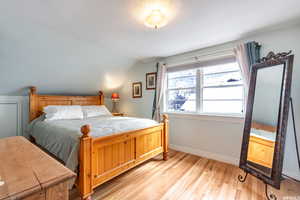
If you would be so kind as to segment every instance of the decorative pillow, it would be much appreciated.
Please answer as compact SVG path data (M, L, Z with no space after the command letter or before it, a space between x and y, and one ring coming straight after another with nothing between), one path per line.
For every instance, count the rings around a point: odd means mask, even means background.
M52 106L47 106L43 108L45 115L45 121L57 120L64 119L83 119L83 113L81 107L82 106L74 106L76 105L68 106L58 106L50 105Z
M112 116L112 115L108 109L103 105L99 105L101 106L82 106L82 110L83 112L84 118L88 118L102 116Z

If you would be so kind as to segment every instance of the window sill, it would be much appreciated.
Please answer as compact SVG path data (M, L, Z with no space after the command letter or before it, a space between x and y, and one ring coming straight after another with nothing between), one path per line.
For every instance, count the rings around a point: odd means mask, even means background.
M200 114L194 113L186 113L168 112L164 112L161 114L167 114L171 118L185 119L194 120L214 121L221 122L240 123L240 124L244 123L244 115L232 114L222 114L204 113Z

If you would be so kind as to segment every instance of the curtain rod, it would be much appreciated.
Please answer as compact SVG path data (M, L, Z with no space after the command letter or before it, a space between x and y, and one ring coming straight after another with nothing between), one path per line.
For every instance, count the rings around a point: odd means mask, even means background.
M220 55L223 56L229 56L234 55L233 48L234 50L234 46L231 46L233 47L216 50L213 50L209 52L205 53L192 56L187 56L182 58L178 58L178 62L175 58L175 61L172 63L165 62L165 64L168 64L168 67L171 67L180 65L185 64L192 63L200 61L201 57L206 57L215 55L219 53L225 52L229 52L228 53L227 55ZM253 41L259 48L262 46L261 43L254 41ZM176 57L176 56L180 57L180 53L179 55L172 56L170 57Z
M170 63L166 62L164 63L167 63L168 67L171 67L180 65L184 64L197 62L201 61L201 58L206 57L208 57L206 60L210 60L209 59L209 56L232 56L234 55L233 48L226 48L228 49L217 50L205 53L204 52L201 54L197 53L199 54L192 56L187 56L182 58L178 58L178 61L176 61L177 59L175 58L175 61ZM220 55L217 55L221 53L225 53ZM180 57L180 55L176 55L179 57ZM175 57L177 56L173 56Z

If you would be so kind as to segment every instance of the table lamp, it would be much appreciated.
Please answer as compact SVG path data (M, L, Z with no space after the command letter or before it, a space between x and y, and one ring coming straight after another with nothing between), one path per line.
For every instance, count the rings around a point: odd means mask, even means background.
M117 109L116 105L118 101L119 103L120 99L120 98L118 93L112 93L111 97L113 104L112 113L117 113L118 112Z

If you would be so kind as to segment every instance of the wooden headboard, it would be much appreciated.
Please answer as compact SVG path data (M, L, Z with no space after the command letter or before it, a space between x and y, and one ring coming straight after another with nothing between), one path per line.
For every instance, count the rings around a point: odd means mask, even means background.
M267 131L276 133L277 129L276 127L268 125L253 121L251 124L251 127L257 129Z
M103 105L104 103L104 96L102 92L100 90L98 96L72 96L44 95L40 95L36 93L36 87L30 87L29 102L29 117L30 121L31 121L43 114L43 109L45 106L52 105Z

